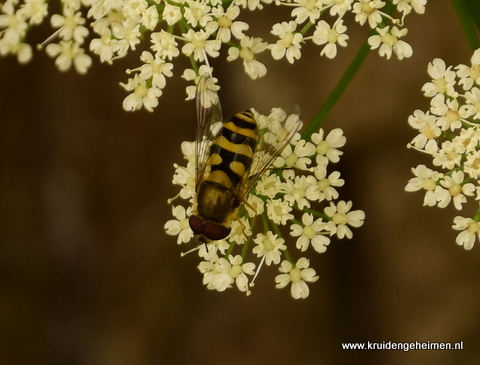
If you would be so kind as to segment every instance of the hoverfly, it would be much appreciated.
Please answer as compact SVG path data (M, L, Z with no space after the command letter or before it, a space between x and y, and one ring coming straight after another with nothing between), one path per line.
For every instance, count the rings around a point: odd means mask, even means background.
M196 93L196 101L197 117L195 151L195 193L191 215L189 219L190 228L198 237L201 242L210 242L226 238L231 233L231 222L238 217L238 211L257 181L271 165L275 159L288 144L291 139L301 126L300 118L288 118L282 122L273 123L266 128L259 128L253 112L249 109L236 114L227 121L223 121L221 107L218 95L215 89L214 79L208 74L203 74L199 80Z

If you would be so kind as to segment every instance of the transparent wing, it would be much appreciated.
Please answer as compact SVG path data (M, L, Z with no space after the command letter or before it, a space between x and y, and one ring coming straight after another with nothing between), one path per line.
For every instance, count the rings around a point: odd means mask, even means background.
M205 73L200 78L197 85L196 98L196 102L197 116L195 148L196 183L198 184L203 175L209 154L211 143L214 137L220 130L223 120L221 107L217 91L219 87L215 83L216 79Z
M298 106L295 106L294 111L288 115L284 110L278 108L274 109L270 115L262 120L257 120L257 126L258 140L250 170L247 178L240 193L241 200L244 200L258 180L272 164L273 162L289 143L296 132L301 128L302 124L300 117L300 110Z

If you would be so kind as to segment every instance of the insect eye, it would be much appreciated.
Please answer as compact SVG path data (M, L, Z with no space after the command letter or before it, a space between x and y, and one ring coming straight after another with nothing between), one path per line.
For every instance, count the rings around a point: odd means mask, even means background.
M203 234L204 227L203 226L203 220L193 215L192 214L189 218L189 223L190 227L194 233L198 235Z
M204 224L203 229L203 235L209 239L212 240L218 240L222 239L226 237L230 234L231 230L231 228L225 227L221 225L216 224L208 222Z

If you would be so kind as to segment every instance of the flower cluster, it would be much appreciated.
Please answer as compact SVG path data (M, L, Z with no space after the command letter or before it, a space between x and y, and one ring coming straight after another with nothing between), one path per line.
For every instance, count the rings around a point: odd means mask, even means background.
M422 164L412 169L414 176L408 183L405 189L409 191L425 190L424 205L443 208L451 204L458 210L462 210L467 199L480 200L480 49L473 53L470 65L447 66L442 59L435 59L428 65L428 73L432 79L423 86L424 95L431 98L429 111L416 110L409 118L409 124L420 132L408 146L432 156L433 169ZM477 203L477 211L471 219L457 215L454 219L453 229L461 231L455 241L469 251L473 246L477 235L480 239L480 208Z
M264 76L268 70L260 59L263 53L268 51L275 60L286 59L290 64L301 58L302 47L308 42L321 46L320 55L333 58L337 55L338 47L345 47L349 38L344 19L350 15L360 25L367 25L376 32L368 39L372 49L379 49L380 55L390 58L393 52L399 59L412 56L412 48L401 39L408 31L403 26L405 16L413 12L424 13L426 0L276 0L149 0L61 0L61 14L51 14L50 19L51 26L57 30L44 42L46 53L54 59L59 70L65 71L73 67L80 73L85 73L92 64L91 54L98 56L101 62L111 63L135 50L144 39L151 44L149 48L141 53L141 66L126 71L133 76L125 83L120 83L130 94L123 103L124 110L136 110L142 108L152 111L156 106L166 84L166 77L172 77L173 60L181 54L189 58L194 70L198 71L199 64L208 64L208 58L218 58L225 47L228 61L241 60L246 73L253 79ZM8 0L1 2L0 25L0 55L14 54L22 64L32 58L32 48L26 41L28 31L45 20L49 16L47 0ZM270 35L263 36L250 34L246 12L261 12L266 7L291 7L290 18L272 25ZM188 73L192 71L187 69L183 76L188 80ZM396 18L390 15L395 9L398 14Z
M338 162L343 152L339 150L347 141L341 129L334 129L327 136L322 129L306 140L297 132L290 142L276 158L272 166L259 178L231 223L231 233L226 239L200 244L195 248L202 260L198 267L203 276L203 282L208 289L222 291L235 285L239 290L248 294L262 266L279 265L280 274L275 277L276 288L283 288L291 284L291 294L295 299L306 298L309 294L307 283L315 282L318 278L314 269L310 267L306 252L324 253L333 235L340 239L353 237L351 227L361 227L366 216L362 210L352 210L352 202L340 200L337 188L345 184L338 171L328 172L328 164ZM187 162L186 166L175 165L173 183L181 187L179 194L170 201L174 218L165 224L166 233L177 237L177 244L187 244L194 236L189 226L189 218L195 197L195 142L183 142L182 151ZM275 107L267 117L253 110L260 130L287 118L287 113ZM189 202L190 206L172 204L179 197ZM259 261L258 266L250 261Z

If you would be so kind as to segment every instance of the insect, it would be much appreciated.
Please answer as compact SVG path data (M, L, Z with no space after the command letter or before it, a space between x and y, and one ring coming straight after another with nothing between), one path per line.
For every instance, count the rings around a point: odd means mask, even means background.
M274 160L288 144L290 140L301 125L300 118L288 118L281 122L274 123L266 128L259 128L253 112L249 109L236 114L228 120L223 121L220 101L215 88L214 79L208 74L203 74L199 80L196 93L197 122L196 129L195 160L196 175L195 180L195 195L189 222L190 227L202 243L226 238L231 233L231 222L238 217L238 211L257 181L271 165Z

